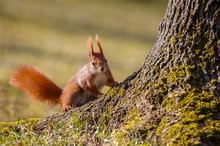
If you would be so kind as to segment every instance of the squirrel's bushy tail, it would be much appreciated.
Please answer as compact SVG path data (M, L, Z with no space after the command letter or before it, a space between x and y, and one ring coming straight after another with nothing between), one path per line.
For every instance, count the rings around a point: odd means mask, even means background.
M10 79L10 83L16 87L17 88L24 91L34 99L38 100L39 101L47 102L50 104L57 104L59 101L59 97L60 97L62 93L62 89L59 87L45 76L34 68L30 66L21 66L13 73Z

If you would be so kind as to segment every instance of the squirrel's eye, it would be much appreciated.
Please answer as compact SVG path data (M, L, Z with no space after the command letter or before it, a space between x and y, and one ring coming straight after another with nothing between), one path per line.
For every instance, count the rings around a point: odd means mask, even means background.
M96 63L92 62L92 65L95 66L95 64Z

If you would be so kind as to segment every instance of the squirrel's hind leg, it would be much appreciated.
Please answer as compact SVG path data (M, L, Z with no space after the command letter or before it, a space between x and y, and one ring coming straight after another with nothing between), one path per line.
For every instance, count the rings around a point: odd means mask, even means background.
M63 112L65 112L69 110L73 107L75 107L80 100L79 95L80 95L82 91L81 91L82 89L75 83L71 83L67 85L64 89L62 94L60 98L61 110Z

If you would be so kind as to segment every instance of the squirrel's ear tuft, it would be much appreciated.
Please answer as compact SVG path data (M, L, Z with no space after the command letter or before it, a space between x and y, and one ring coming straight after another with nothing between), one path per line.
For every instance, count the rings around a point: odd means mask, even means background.
M93 45L91 37L89 35L89 38L87 42L87 46L89 50L89 54L92 54L90 55L94 54Z
M96 40L99 50L98 52L102 54L103 54L103 51L101 46L100 41L98 34L96 34Z

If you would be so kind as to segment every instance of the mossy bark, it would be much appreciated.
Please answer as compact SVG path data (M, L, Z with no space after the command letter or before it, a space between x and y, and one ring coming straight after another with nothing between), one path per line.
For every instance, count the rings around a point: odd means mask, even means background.
M53 129L50 124L59 125L65 121L74 121L76 115L84 124L80 129L91 133L100 132L109 133L114 133L119 142L121 138L125 142L137 138L137 143L144 142L159 145L220 145L220 0L169 0L168 6L164 17L160 25L157 41L153 49L147 56L143 64L138 71L134 73L124 81L117 87L109 90L106 95L96 101L76 109L74 109L69 112L47 118L38 125L37 130L43 130L47 127ZM74 127L75 122L71 122ZM102 141L101 138L97 141Z

